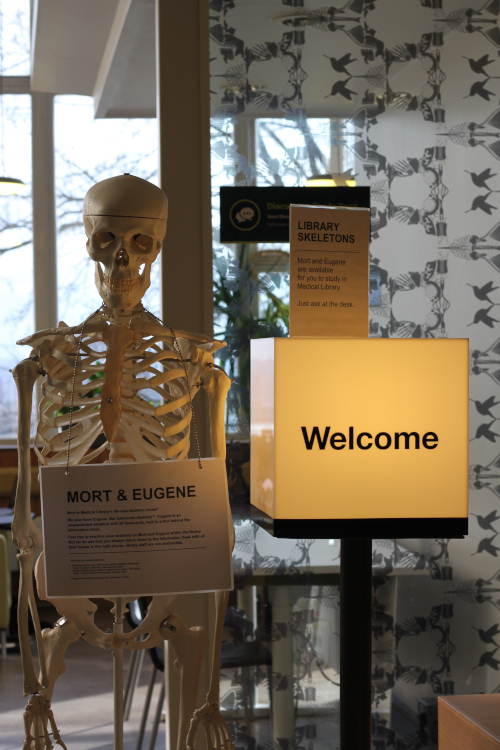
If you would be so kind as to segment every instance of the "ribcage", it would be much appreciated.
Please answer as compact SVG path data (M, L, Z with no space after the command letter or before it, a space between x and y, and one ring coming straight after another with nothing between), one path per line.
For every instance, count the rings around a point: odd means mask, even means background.
M185 457L189 449L190 422L192 417L191 400L199 389L202 369L213 357L186 339L176 338L178 352L172 336L134 335L135 340L121 351L105 347L102 332L85 335L80 343L78 336L54 337L41 353L41 361L46 373L39 410L39 423L34 448L42 465L65 465L68 459L70 465L88 463L112 445L106 437L103 424L105 409L112 412L116 422L116 434L111 440L126 444L128 459L144 462ZM103 391L117 396L105 400L114 403L110 406L103 405ZM186 380L186 371L189 379L189 389Z

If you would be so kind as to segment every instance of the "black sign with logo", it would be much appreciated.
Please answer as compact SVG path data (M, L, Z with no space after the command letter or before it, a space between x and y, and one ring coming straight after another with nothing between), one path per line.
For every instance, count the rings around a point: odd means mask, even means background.
M289 242L289 204L349 207L370 207L370 198L369 187L334 187L330 188L298 187L220 187L220 198L221 243L260 243Z

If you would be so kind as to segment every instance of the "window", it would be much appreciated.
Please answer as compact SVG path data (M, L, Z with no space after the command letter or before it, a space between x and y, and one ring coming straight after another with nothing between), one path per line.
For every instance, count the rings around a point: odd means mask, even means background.
M46 266L55 269L49 286L34 274L33 252L40 252L40 248L33 248L33 202L31 161L44 156L49 162L51 154L32 153L32 119L43 117L43 122L36 120L36 128L50 133L52 106L35 111L29 86L29 0L18 0L2 6L0 16L0 122L0 167L2 174L23 180L27 187L17 196L0 196L0 324L6 333L0 343L0 442L14 443L17 435L17 393L10 370L31 350L16 345L16 341L44 327L35 313L34 299L37 295L37 310L46 310L57 287L57 319L73 325L83 321L101 302L94 284L94 266L86 252L82 212L83 198L89 187L98 181L126 171L156 183L157 177L157 128L155 120L94 120L93 99L89 97L56 96L54 107L55 172L56 196L44 194L41 198L45 210L50 212L52 204L56 213L57 247L43 238L42 250L45 256L57 261ZM159 262L153 268L151 285L143 303L157 316L160 310ZM51 96L37 94L51 102Z
M31 191L31 99L28 93L29 57L29 0L18 0L2 4L0 16L0 176L21 179L26 186L19 195L0 195L0 325L4 333L0 343L0 440L7 439L11 442L17 430L17 396L14 382L9 371L20 358L16 340L32 330L34 325L33 300L32 210Z
M31 98L27 95L12 95L2 94L0 106L0 116L2 123L1 150L1 175L22 179L26 186L19 195L0 196L0 322L2 330L7 334L2 336L0 343L0 438L13 438L17 430L17 393L10 369L22 358L20 354L23 350L16 346L16 341L34 330L33 289L32 206L31 197Z
M94 119L93 101L90 97L74 96L58 96L55 100L54 116L55 124L57 247L58 306L59 319L75 324L83 320L102 304L94 283L94 266L85 249L86 240L82 218L83 199L88 189L98 181L127 172L156 183L158 159L157 130L156 120ZM153 264L151 285L144 299L144 305L156 315L160 315L159 262Z
M214 243L214 334L227 342L227 347L219 352L220 360L234 381L228 399L226 430L230 438L249 439L250 339L256 338L287 335L289 309L288 244L256 244L222 245L219 241L219 187L230 184L240 185L253 184L263 187L273 185L304 186L308 178L315 174L338 173L354 169L354 155L349 148L353 128L344 120L324 118L290 119L271 117L235 121L222 118L213 121L211 158L212 170L212 212Z

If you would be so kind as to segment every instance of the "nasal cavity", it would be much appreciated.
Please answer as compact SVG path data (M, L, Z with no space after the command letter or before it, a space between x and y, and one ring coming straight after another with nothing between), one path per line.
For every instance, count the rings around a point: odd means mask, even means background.
M116 254L115 257L115 261L118 265L123 266L128 266L129 262L129 259L125 249L124 248L120 248Z

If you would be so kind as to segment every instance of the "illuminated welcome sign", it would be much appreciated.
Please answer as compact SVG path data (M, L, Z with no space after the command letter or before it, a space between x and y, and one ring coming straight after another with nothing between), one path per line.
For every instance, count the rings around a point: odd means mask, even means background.
M464 339L277 339L252 340L251 425L251 503L276 534L282 536L393 537L460 536L467 533L468 497L468 341Z

